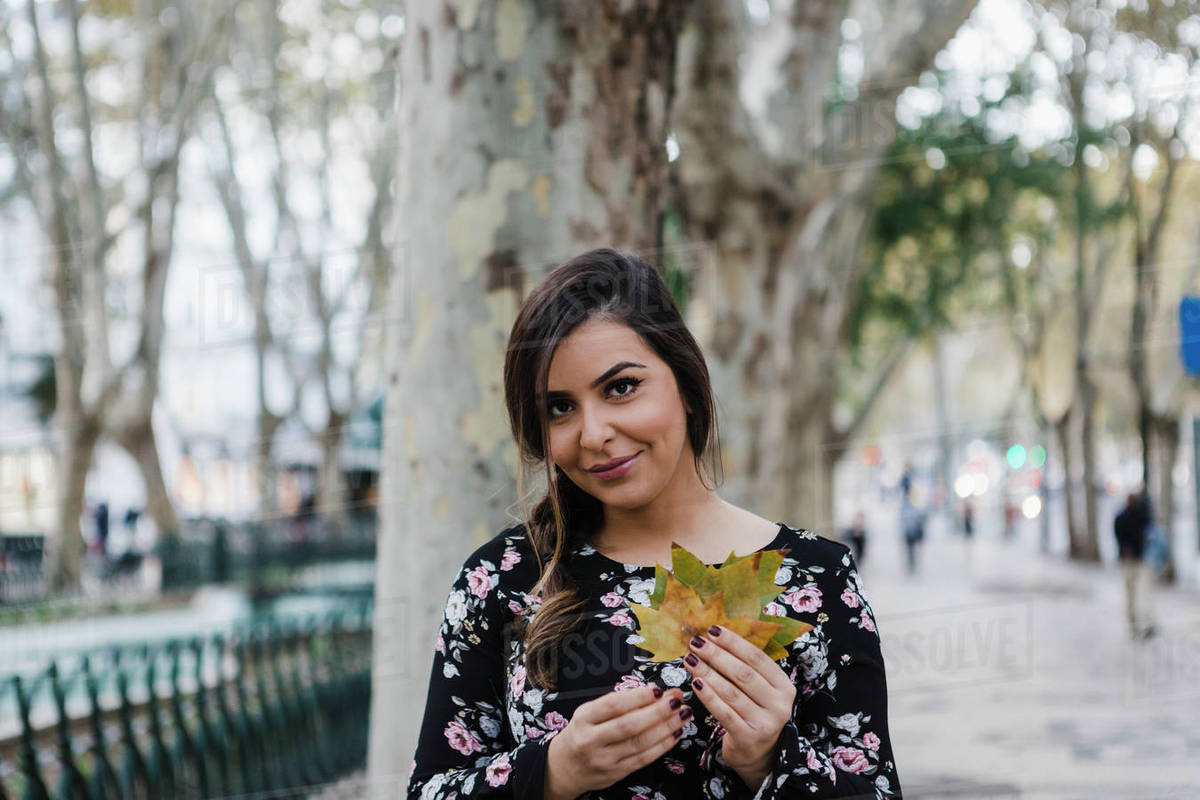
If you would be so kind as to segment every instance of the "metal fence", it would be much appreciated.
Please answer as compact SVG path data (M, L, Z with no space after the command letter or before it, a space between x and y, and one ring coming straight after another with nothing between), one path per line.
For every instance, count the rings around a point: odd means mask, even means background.
M305 567L355 561L373 561L375 556L376 515L373 508L355 508L335 517L284 517L239 521L211 518L184 519L179 535L161 537L154 553L161 566L161 589L166 591L191 589L209 583L240 582L256 593L269 584L276 591L289 590L288 578ZM43 561L44 534L0 535L0 605L24 605L50 599ZM116 556L100 558L90 556L83 566L91 582L115 595L133 596L139 592L138 572L147 553L125 551Z
M177 589L217 582L236 581L246 583L253 589L267 581L273 572L292 573L301 568L318 564L326 565L346 561L373 561L375 556L376 519L373 512L360 512L335 520L321 518L258 520L246 522L233 522L222 520L196 520L187 525L183 536L166 539L160 544L158 553L162 563L162 584L164 589Z
M39 673L0 679L0 800L147 798L197 798L254 795L258 797L304 797L306 787L327 783L365 764L370 688L372 604L367 599L328 616L297 619L260 618L222 633L84 653L57 659Z

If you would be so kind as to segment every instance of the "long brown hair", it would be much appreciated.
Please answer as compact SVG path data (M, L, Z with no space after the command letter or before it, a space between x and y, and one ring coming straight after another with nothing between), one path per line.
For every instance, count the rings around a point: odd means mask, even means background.
M543 598L540 607L529 621L519 616L516 624L525 644L527 676L531 682L554 690L557 683L557 651L564 638L575 629L585 597L567 569L566 560L571 550L598 532L604 522L603 503L574 484L550 457L547 401L549 364L559 343L584 322L595 319L626 324L671 368L688 412L686 427L697 473L710 489L702 458L711 456L711 469L721 483L720 447L715 406L709 375L702 351L687 328L662 277L654 268L633 254L605 248L588 251L552 269L523 302L509 336L504 367L505 399L513 433L521 454L518 494L524 496L525 467L542 466L549 490L525 516L525 527L542 571L530 594Z

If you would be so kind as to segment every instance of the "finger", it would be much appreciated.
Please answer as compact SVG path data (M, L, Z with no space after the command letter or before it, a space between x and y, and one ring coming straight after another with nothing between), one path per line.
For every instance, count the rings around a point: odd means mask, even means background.
M714 644L739 658L754 668L771 687L786 692L792 684L785 671L760 648L754 645L737 632L723 626L713 625L704 636L705 641Z
M692 715L692 709L682 703L681 698L674 698L679 703L669 702L663 717L649 725L636 735L613 743L611 747L611 757L616 761L652 748L665 736L674 735L674 731L681 731L684 724Z
M611 719L617 718L635 709L651 705L657 700L654 691L657 687L651 683L636 689L624 691L611 691L594 700L581 704L577 710L576 715L582 713L583 721L599 724Z
M685 664L693 676L692 687L695 694L726 729L732 732L744 732L751 727L751 721L759 718L766 712L751 700L720 673L698 658L693 666L685 656Z
M645 706L628 711L617 717L611 718L596 725L592 733L592 740L599 746L608 746L613 744L626 742L640 735L657 724L668 719L682 704L682 691L674 688L664 693L662 697Z
M615 769L626 775L651 763L672 749L682 738L682 732L687 720L681 720L677 714L671 727L648 747L618 760L615 765Z
M699 658L703 664L714 670L751 703L763 710L771 708L778 692L755 667L747 663L738 656L716 644L712 639L693 637L690 646L691 653ZM704 676L704 672L694 669L693 673ZM753 709L745 708L746 712L753 713ZM738 706L739 712L743 711L742 707Z

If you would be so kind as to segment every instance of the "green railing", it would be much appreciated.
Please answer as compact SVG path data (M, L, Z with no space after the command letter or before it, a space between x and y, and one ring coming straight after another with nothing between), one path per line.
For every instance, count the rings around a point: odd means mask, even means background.
M304 797L305 790L351 772L365 762L370 689L372 604L368 601L322 618L287 619L261 618L223 633L61 657L37 674L0 679L0 800L151 798L203 798L255 794L261 797Z
M157 549L162 565L163 589L178 589L234 581L248 585L253 592L267 584L287 584L287 578L303 568L352 561L373 561L375 557L375 517L373 513L360 512L337 521L315 518L303 521L284 519L235 523L223 520L194 520L184 527L183 536L164 538Z

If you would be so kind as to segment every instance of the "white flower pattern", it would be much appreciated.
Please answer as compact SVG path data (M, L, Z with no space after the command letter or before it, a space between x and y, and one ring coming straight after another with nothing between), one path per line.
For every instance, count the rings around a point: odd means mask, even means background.
M766 800L843 795L896 799L901 792L887 729L884 668L876 624L848 547L782 523L775 541L763 549L790 549L774 578L780 594L767 606L768 613L808 621L816 627L792 643L778 663L797 686L797 701L780 737L774 766L760 786L748 787L720 756L723 730L691 690L689 673L678 660L654 664L640 647L632 604L649 605L655 568L618 564L584 543L573 548L568 566L589 599L576 642L562 646L558 687L553 692L534 685L526 671L525 648L513 624L532 615L542 600L528 593L537 579L538 560L521 526L508 528L469 556L450 590L434 650L430 692L406 796L428 800L540 796L548 744L567 724L576 706L609 691L628 691L648 684L680 687L694 714L678 743L657 761L588 796L594 800L670 800L693 797Z

